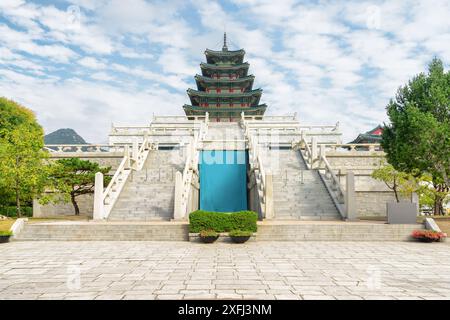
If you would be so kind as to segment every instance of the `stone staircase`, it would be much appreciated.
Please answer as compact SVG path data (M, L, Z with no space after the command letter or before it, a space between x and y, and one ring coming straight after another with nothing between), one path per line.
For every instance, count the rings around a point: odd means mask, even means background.
M341 217L317 170L309 170L306 165L299 151L290 149L269 149L261 154L265 170L271 170L273 175L274 208L276 220L340 220Z
M209 124L208 131L206 136L206 140L244 140L244 133L238 122L210 122Z
M245 150L246 148L244 133L238 122L210 122L205 140L201 145L202 150Z
M184 157L180 150L155 150L150 152L142 169L131 173L119 197L108 218L111 221L139 221L162 220L169 220L173 218L174 206L175 172L184 170Z

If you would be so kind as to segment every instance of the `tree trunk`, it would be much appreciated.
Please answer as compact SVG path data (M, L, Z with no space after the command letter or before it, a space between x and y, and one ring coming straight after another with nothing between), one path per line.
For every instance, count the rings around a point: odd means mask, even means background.
M433 210L434 215L444 215L443 204L443 197L436 195L434 203L434 207Z
M22 214L21 216L21 208L20 199L20 195L18 190L16 190L16 213L18 218L21 218Z
M80 213L79 207L76 201L74 194L71 194L71 201L75 210L75 215L79 215Z
M21 210L20 197L20 193L17 179L16 182L15 192L16 202L16 213L18 218L21 218Z

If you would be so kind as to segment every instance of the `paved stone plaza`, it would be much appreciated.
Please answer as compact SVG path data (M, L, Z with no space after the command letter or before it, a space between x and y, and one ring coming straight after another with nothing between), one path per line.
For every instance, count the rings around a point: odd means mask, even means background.
M208 245L183 242L31 242L14 242L0 245L0 299L215 299L442 299L450 299L450 243L427 244L410 242L254 242L242 245L219 243Z

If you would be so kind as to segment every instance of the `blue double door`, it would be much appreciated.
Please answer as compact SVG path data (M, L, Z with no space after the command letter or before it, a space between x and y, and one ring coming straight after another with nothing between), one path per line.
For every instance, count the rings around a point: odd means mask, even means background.
M233 212L243 210L247 210L247 174L248 156L246 151L226 150L205 150L200 152L199 167L200 189L200 210L223 212Z

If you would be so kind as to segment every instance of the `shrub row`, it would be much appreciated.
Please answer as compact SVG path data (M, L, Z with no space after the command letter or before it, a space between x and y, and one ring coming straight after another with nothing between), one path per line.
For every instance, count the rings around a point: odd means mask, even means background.
M242 230L257 232L257 222L258 216L256 212L250 211L243 211L227 213L219 212L211 212L200 210L192 212L189 216L189 220L190 224L189 228L191 233L197 233L203 230L213 230L217 232L228 232L232 230Z
M16 211L16 207L14 206L0 206L0 215L3 215L9 217L17 217ZM32 217L33 213L33 209L34 208L25 206L26 207L21 207L22 212L22 216L27 217Z

